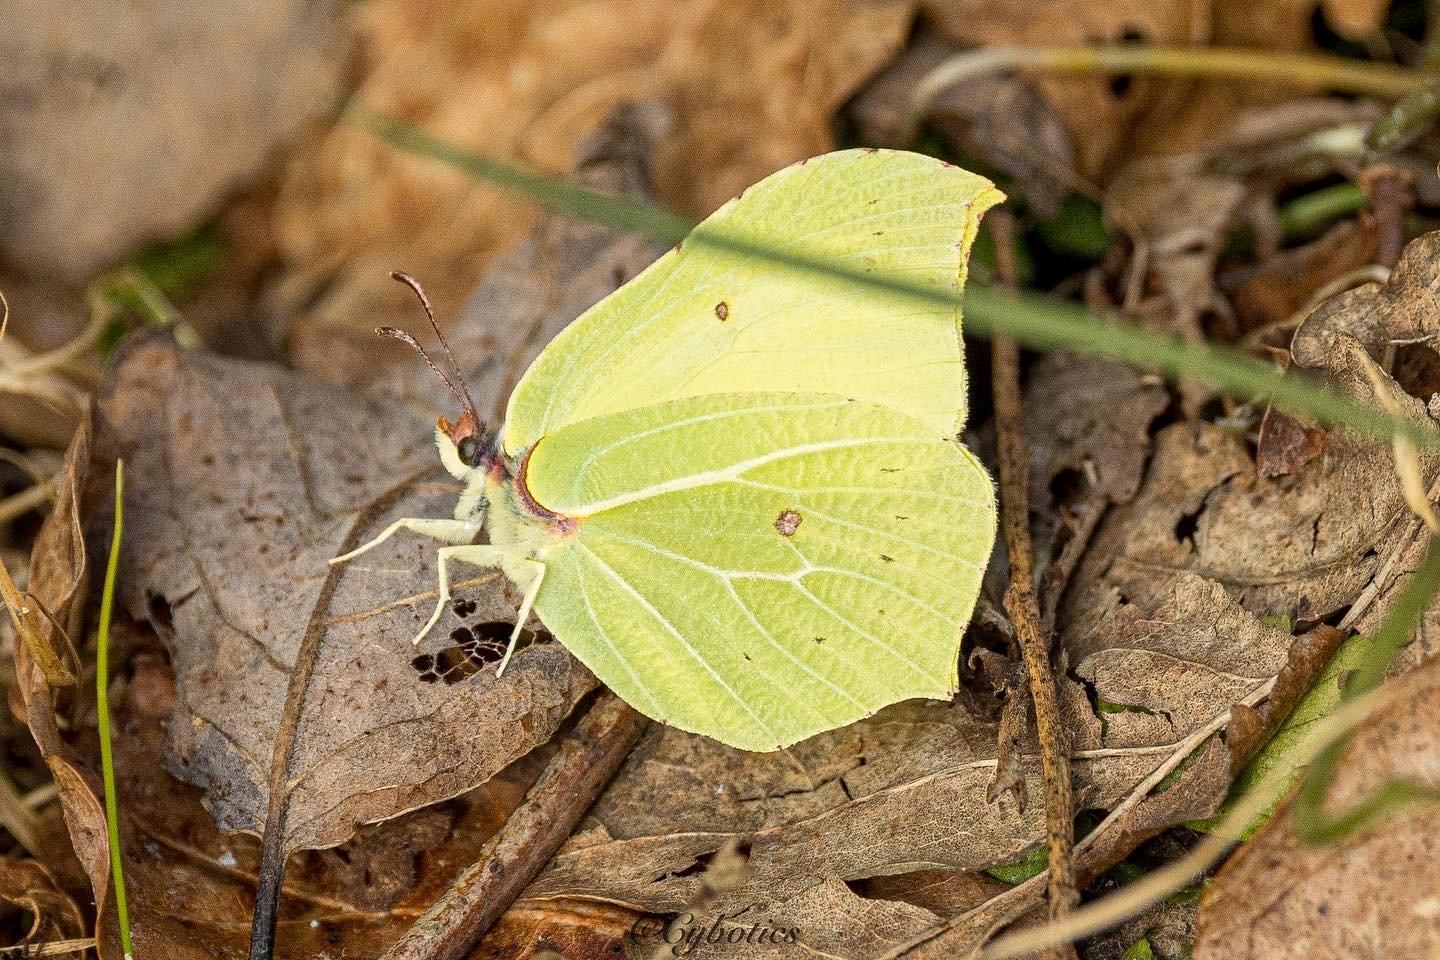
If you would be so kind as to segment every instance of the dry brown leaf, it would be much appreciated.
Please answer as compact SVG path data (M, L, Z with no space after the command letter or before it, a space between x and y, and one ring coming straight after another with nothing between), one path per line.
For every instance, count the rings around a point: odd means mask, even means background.
M459 145L544 170L567 170L576 146L620 102L643 99L664 101L676 119L655 154L656 196L669 206L702 215L776 168L833 147L830 126L836 108L902 47L911 17L911 0L794 0L780 4L758 0L547 0L543 3L515 0L431 0L424 4L385 0L365 7L361 27L364 68L354 99L372 109L393 113ZM523 236L534 216L531 206L429 161L401 155L355 127L340 126L292 165L277 214L280 248L287 267L276 296L282 313L299 313L292 329L293 356L301 367L328 378L354 383L373 374L373 350L367 352L369 328L401 301L385 276L400 266L425 280L442 318L450 317L494 256ZM336 361L335 338L360 343L356 362Z
M124 452L130 461L121 603L133 617L151 620L170 641L174 673L152 637L118 615L112 640L114 725L127 876L141 953L201 959L222 948L241 953L249 933L259 844L216 827L257 831L264 818L269 742L285 698L285 669L339 536L365 512L366 499L416 474L435 474L430 422L401 400L364 399L272 368L141 343L122 357L102 400L104 453ZM340 848L292 855L280 922L281 956L314 956L338 948L356 956L376 955L414 920L505 821L545 762L544 741L593 679L555 644L522 649L500 685L477 656L493 661L508 627L476 625L513 616L514 602L491 576L478 584L464 617L478 640L432 641L423 666L412 665L415 594L433 589L433 542L396 543L406 562L368 561L344 572L303 714L294 761L287 846L344 840L356 821L427 807L360 830ZM564 322L648 261L654 251L590 227L549 220L479 292L457 344L476 367L475 394L483 409L497 408L521 364ZM106 900L109 866L95 765L93 715L62 738L42 677L23 659L28 720L58 780L72 835L103 911L102 956L118 951L113 913ZM93 540L104 539L108 460L88 488L84 482L92 457L76 453L66 479L76 490L48 520L36 558L37 590L61 598L84 562L73 541L87 488ZM608 126L581 158L588 178L620 189L636 186L646 143L627 113ZM447 478L402 494L421 513L449 510L454 484ZM528 749L527 755L460 799L433 805ZM403 393L421 403L437 400L422 369ZM209 795L170 776L167 767L209 787ZM574 929L576 941L615 943Z
M1310 305L1317 291L1374 262L1376 251L1376 234L1371 222L1341 221L1312 242L1284 250L1253 265L1244 265L1222 271L1216 283L1230 299L1235 309L1238 333L1260 339L1266 345L1282 345L1279 341L1265 338L1264 331L1273 330L1290 335L1301 318L1295 315Z
M1318 620L1352 604L1386 561L1397 536L1412 522L1400 488L1390 447L1340 430L1330 434L1326 452L1292 476L1269 481L1258 473L1244 439L1208 423L1178 423L1161 430L1146 481L1135 501L1112 512L1104 521L1078 575L1066 608L1066 633L1081 639L1102 614L1124 596L1144 607L1179 572L1193 572L1224 585L1251 613L1301 620Z
M1270 408L1263 415L1257 440L1256 465L1261 476L1269 479L1295 473L1325 450L1326 431L1276 409Z
M69 692L53 690L24 642L13 649L17 706L56 785L70 844L90 883L99 913L108 909L110 876L108 844L99 777L84 764L61 735L57 697ZM72 442L55 507L45 519L33 548L28 591L74 638L83 619L88 567L82 526L84 513L91 508L86 492L91 464L91 432L88 415ZM59 629L50 623L41 640L54 650L59 640Z
M1027 441L1032 452L1031 507L1056 501L1056 487L1081 482L1096 489L1111 503L1126 503L1138 492L1151 447L1150 425L1169 405L1169 390L1157 379L1102 358L1050 352L1037 360L1027 374L1027 388L1023 409ZM1078 476L1066 479L1067 472Z
M1440 293L1440 231L1422 235L1408 245L1386 283L1368 283L1329 299L1312 310L1297 330L1291 344L1292 357L1299 366L1311 369L1324 369L1333 357L1338 335L1343 333L1353 337L1373 352L1380 352L1387 344L1424 342L1434 348L1435 338L1440 337L1440 319L1434 309L1434 297Z
M300 710L297 741L288 772L287 849L329 846L346 840L356 824L383 819L469 790L549 737L594 679L555 643L521 650L502 680L466 654L479 624L512 618L516 602L493 576L460 595L479 605L464 617L451 613L430 643L414 650L407 640L434 597L434 544L421 538L398 538L334 573L327 563L349 537L368 535L396 516L446 516L456 491L437 467L425 419L274 368L152 346L135 349L118 365L101 398L106 449L127 455L129 485L120 598L130 616L155 622L172 646L178 705L168 744L172 772L207 789L207 803L222 829L260 832L266 825L272 750L283 713ZM312 679L300 702L287 701L289 679L309 623L323 631ZM417 653L460 662L441 684L415 659Z
M35 640L39 647L30 652L51 686L63 683L65 672L56 670L75 655L74 643L80 635L87 617L83 604L90 579L83 523L84 487L87 481L93 434L92 418L87 407L81 417L69 447L57 484L55 507L37 536L32 552L29 593L34 597L39 615L31 620L39 626Z
M254 837L222 833L202 805L202 791L170 776L165 765L167 729L175 703L174 677L157 637L121 619L112 636L112 663L119 664L110 684L117 790L127 888L137 955L206 960L226 952L243 956L249 935L259 849ZM342 847L293 855L283 896L279 958L293 960L343 951L349 956L378 956L433 900L459 866L473 861L484 841L503 824L544 764L543 757L528 757L461 798L362 829ZM92 711L69 735L71 750L98 767L98 743ZM113 910L107 906L101 929L100 956L119 959L120 948ZM99 840L104 857L103 818Z
M1410 242L1386 283L1369 283L1331 298L1313 309L1297 330L1290 349L1297 365L1312 369L1341 368L1358 394L1371 386L1346 353L1345 344L1357 341L1374 356L1385 357L1389 345L1410 343L1399 348L1399 357L1409 351L1433 360L1437 354L1433 301L1440 287L1440 233L1431 232ZM1383 525L1383 536L1376 541L1379 560L1364 581L1363 606L1352 610L1348 618L1356 630L1373 633L1420 561L1427 539L1422 522L1412 518ZM1411 644L1398 658L1394 670L1406 669L1440 651L1440 605L1432 605ZM1393 399L1401 403L1406 414L1421 423L1432 419L1420 402L1400 392L1398 383L1382 376L1382 386ZM1385 503L1393 503L1399 490L1394 457L1378 456L1395 486L1384 493ZM1431 503L1440 498L1431 458L1420 459ZM1407 376L1409 389L1430 392ZM1396 376L1404 376L1408 365L1396 362ZM1387 447L1375 444L1374 450L1389 454Z
M1151 615L1131 605L1121 607L1096 634L1103 645L1080 658L1074 672L1089 685L1105 707L1102 741L1106 747L1128 747L1170 742L1185 732L1197 730L1215 716L1216 701L1227 705L1247 701L1283 669L1292 639L1289 633L1266 627L1232 601L1220 584L1191 574L1175 578L1161 606Z
M1305 846L1296 839L1289 809L1271 819L1228 863L1208 888L1200 908L1196 958L1293 958L1412 957L1433 956L1440 947L1440 840L1440 806L1410 807L1330 845ZM1388 778L1400 778L1435 788L1440 785L1434 758L1440 751L1440 661L1432 659L1419 668L1427 679L1419 693L1380 712L1360 728L1347 747L1326 799L1333 810L1365 799Z

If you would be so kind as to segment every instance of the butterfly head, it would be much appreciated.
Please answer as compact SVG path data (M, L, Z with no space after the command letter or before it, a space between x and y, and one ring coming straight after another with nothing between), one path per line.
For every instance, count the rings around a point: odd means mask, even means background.
M438 421L436 432L437 447L447 471L459 479L468 479L477 468L489 472L495 459L491 438L487 437L470 394L443 333L439 327L428 299L418 281L406 274L398 271L391 274L392 278L408 286L420 302L445 353L453 378L439 366L412 335L393 327L382 327L377 330L381 335L401 340L413 348L450 391L462 410L453 424L442 416Z
M493 436L487 433L471 409L465 409L454 423L441 416L436 425L436 441L441 459L448 472L458 479L467 480L475 471L490 472L498 462Z

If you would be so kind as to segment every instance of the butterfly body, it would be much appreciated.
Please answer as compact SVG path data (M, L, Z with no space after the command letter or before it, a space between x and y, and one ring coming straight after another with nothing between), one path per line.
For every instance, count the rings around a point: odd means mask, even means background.
M420 637L437 622L448 596L448 563L458 561L498 568L524 592L515 631L533 609L553 635L626 701L655 719L750 750L773 750L911 697L948 697L956 685L958 651L995 533L994 497L989 475L958 438L967 414L959 312L772 266L754 257L687 241L574 322L547 347L515 387L502 428L486 438L471 414L436 431L442 462L465 485L452 520L400 520L361 551L406 528L450 542L440 550L441 601ZM717 212L695 231L721 230L958 291L980 213L1000 198L986 180L927 157L886 151L843 151L782 170Z

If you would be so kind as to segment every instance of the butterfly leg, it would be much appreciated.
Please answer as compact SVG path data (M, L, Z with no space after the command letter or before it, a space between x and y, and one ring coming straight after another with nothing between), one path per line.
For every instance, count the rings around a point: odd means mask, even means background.
M538 595L546 570L543 563L533 560L516 561L506 570L507 576L514 578L513 572L522 569L529 573L530 581L523 588L525 592L507 648L497 668L496 675L497 679L502 675L511 658L523 627L529 616L535 600Z
M449 560L459 560L481 567L500 568L507 552L499 547L484 544L440 547L437 557L439 595L437 604L430 618L412 642L418 645L433 628L440 618L451 597L448 569Z
M402 529L414 531L449 543L462 544L474 539L481 527L482 521L424 518L402 518L392 523L376 537L348 553L332 558L329 563L334 564L347 561L380 545Z

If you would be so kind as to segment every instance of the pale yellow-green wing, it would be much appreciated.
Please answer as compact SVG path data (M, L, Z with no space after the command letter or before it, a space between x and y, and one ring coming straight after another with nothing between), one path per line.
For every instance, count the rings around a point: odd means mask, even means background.
M577 532L542 555L547 571L535 608L553 634L623 700L656 719L749 750L771 750L866 716L888 704L913 697L946 698L954 691L961 635L977 596L996 528L992 486L982 466L939 425L870 403L835 395L756 393L699 396L600 416L555 431L536 445L527 467L527 486L542 506L579 518Z
M515 456L546 434L580 420L668 400L716 392L781 391L845 394L908 414L945 435L957 435L966 421L966 382L958 310L856 287L852 284L697 242L697 234L718 233L958 292L964 280L968 253L982 213L1003 197L987 179L929 157L901 151L846 150L816 157L773 174L715 212L684 243L578 318L545 349L520 380L509 401L503 441L506 452Z

